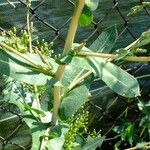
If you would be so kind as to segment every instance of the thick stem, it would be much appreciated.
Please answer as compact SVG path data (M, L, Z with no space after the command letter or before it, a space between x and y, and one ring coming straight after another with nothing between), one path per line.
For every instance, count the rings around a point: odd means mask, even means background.
M76 4L74 12L70 25L67 36L64 49L63 54L64 55L68 54L72 47L72 45L74 41L75 36L78 25L79 19L82 12L84 6L85 0L76 0ZM52 122L55 126L57 119L58 113L60 105L61 91L61 87L57 85L55 86L54 87L54 100L53 111ZM65 70L65 65L60 65L58 68L58 69L56 73L56 79L57 81L61 81Z

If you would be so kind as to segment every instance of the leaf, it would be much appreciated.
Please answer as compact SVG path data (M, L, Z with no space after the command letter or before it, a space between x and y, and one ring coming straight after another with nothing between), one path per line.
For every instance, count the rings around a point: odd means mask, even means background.
M96 9L97 9L99 2L99 0L85 0L85 4L93 11Z
M133 48L138 48L142 46L146 45L150 43L150 30L149 30L145 32L143 32L138 41L134 46L131 47Z
M72 61L72 65L74 65L74 68L81 67L84 69L92 71L96 76L101 78L107 85L109 87L118 94L123 96L126 97L132 97L139 96L140 94L139 85L136 79L131 75L117 66L106 60L107 59L92 57L74 57Z
M53 137L55 138L49 140L46 145L47 149L50 150L62 150L63 144L64 146L65 139L65 135L68 131L68 126L64 124L60 124L56 126L55 126L52 130L49 136L57 135L55 136L57 137Z
M78 79L80 77L85 73L85 69L84 71L83 69L79 67L75 69L74 69L72 65L67 65L66 67L62 81L63 86L66 90L70 84L74 81Z
M42 114L40 115L45 116L45 113L41 110L34 108L25 103L21 101L20 102L27 110L32 111L38 114Z
M79 108L87 101L88 93L89 92L85 85L80 85L80 86L76 88L71 91L63 98L60 108L60 117L62 120L66 120L78 111Z
M113 27L110 27L104 30L99 36L91 45L91 46L88 48L94 52L100 52L109 53L113 47L116 41L117 37L117 33L116 26L111 26Z
M81 150L95 150L96 148L101 146L105 139L105 137L98 137L94 138L88 137L87 141L86 142L81 148Z
M93 16L91 10L85 5L79 20L79 25L82 26L87 26L91 24L93 20Z
M32 96L30 92L20 83L9 77L10 78L6 78L5 83L6 83L5 87L6 86L5 90L3 92L4 97L3 100L8 103L14 104L19 107L20 112L28 126L30 127L32 134L32 150L37 150L39 148L40 144L40 138L43 134L45 127L45 126L38 123L35 117L31 115L29 111L26 111L26 110L22 104L21 104L20 100L21 100L27 104L30 105L28 104L32 102Z
M143 9L144 6L142 5L139 5L135 6L131 8L131 12L126 15L129 16L130 16L135 14L139 12Z
M22 59L18 60L18 56L9 52L6 52L2 50L0 50L0 71L1 73L11 77L19 81L24 82L29 84L38 85L43 85L48 84L50 85L54 83L54 79L52 77L42 73L38 70L29 64L24 61L25 62L21 62L23 61ZM35 59L35 54L33 58L31 54L30 54L31 56L29 57ZM37 60L39 60L38 58Z

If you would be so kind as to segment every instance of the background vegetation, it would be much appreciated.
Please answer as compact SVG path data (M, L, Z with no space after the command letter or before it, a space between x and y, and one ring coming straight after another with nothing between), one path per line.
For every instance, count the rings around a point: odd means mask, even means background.
M101 44L109 36L110 43L101 49L110 49L113 54L119 54L119 57L115 64L126 70L131 74L135 76L139 83L141 96L134 98L126 98L117 94L103 83L100 79L91 77L87 79L86 83L92 83L90 89L92 96L88 97L89 100L84 107L81 107L77 114L66 122L70 127L64 124L55 129L51 133L48 138L53 139L57 141L65 139L65 149L79 148L77 143L82 143L82 150L86 145L81 137L83 137L90 143L98 142L91 150L101 145L100 141L104 141L100 149L123 149L131 147L134 149L148 149L150 138L150 121L149 102L150 84L149 80L150 68L148 62L131 63L118 60L127 56L149 56L149 32L144 32L149 29L150 22L149 15L149 2L142 3L142 1L133 1L129 2L119 1L101 1L97 10L93 13L94 19L91 14L85 12L87 24L92 21L90 25L83 27L85 21L81 22L79 29L77 33L76 41L80 43L86 41L88 47L100 35ZM23 84L15 80L20 78L20 81L28 82L33 84L38 81L43 82L38 80L40 75L33 78L28 75L28 78L21 79L21 76L15 76L14 70L9 69L9 72L6 71L3 61L7 62L6 53L1 50L1 74L11 75L14 79L1 75L1 90L0 113L0 149L31 149L29 147L38 145L39 139L47 135L43 133L45 128L49 126L49 119L51 115L47 110L51 109L52 105L49 101L52 94L47 86L32 86L28 84ZM46 1L42 3L37 1L31 3L33 8L25 7L27 3L23 1L16 1L9 6L5 1L1 3L1 31L7 31L2 33L1 40L6 44L22 53L26 53L31 50L30 43L30 33L32 33L33 47L34 51L39 54L35 47L41 50L40 54L45 56L52 55L56 60L60 58L59 54L63 46L69 19L72 14L73 9L71 1ZM145 43L134 48L127 52L123 49L117 51L118 49L126 47L135 40L141 36L141 41L146 39ZM42 114L44 109L44 125L39 122L33 123L27 116L32 112L34 117L41 119ZM33 22L32 31L28 32L26 21L30 10L31 14L29 16L31 20L28 24L32 25L31 21ZM37 99L44 100L39 106L36 102ZM82 85L80 90L86 93L86 91ZM62 115L68 118L68 111ZM55 135L55 133L66 133L65 138L63 134ZM20 104L18 102L21 98L24 102ZM43 62L35 57L37 62ZM16 67L16 72L22 64ZM29 71L22 68L21 70L24 72ZM117 23L117 30L113 25ZM57 67L53 63L54 71ZM23 116L19 113L26 112ZM51 141L47 146L51 147ZM10 31L13 26L17 27ZM33 102L32 105L25 105ZM52 64L47 64L49 68ZM28 126L24 121L28 121ZM37 149L37 147L32 147L32 149ZM63 6L64 9L58 9ZM129 80L124 78L125 82ZM60 142L60 148L63 142ZM43 37L47 42L43 41ZM68 81L64 84L68 85ZM15 56L11 55L17 60ZM118 34L116 34L116 29ZM63 105L68 108L68 106ZM30 129L32 124L32 129ZM38 139L36 138L38 134ZM105 135L105 140L103 139Z

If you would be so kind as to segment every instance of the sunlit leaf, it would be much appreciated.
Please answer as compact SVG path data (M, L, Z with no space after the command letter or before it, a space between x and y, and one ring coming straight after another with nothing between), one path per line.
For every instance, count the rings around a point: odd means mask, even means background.
M99 1L100 0L85 0L85 4L93 11L98 7Z
M79 22L80 26L86 26L90 25L93 20L93 16L91 10L85 5L81 15L80 18Z
M132 97L139 96L140 94L139 85L136 79L131 75L117 66L106 60L107 59L92 57L74 57L72 61L72 66L73 64L75 68L77 67L81 67L84 69L92 71L96 76L101 78L107 85L109 87L114 91L120 95L124 96L125 97Z
M109 53L113 47L116 41L117 37L117 33L116 26L111 26L113 27L110 27L104 30L98 37L91 45L91 46L88 48L94 52L100 52Z

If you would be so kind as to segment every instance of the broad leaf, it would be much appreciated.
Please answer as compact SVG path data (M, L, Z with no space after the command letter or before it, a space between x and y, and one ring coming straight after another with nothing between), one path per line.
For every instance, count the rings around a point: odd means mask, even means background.
M48 150L62 150L63 144L64 146L65 138L65 134L66 134L68 130L68 126L64 124L60 124L60 125L55 126L52 130L49 136L51 137L52 135L52 137L55 136L55 137L51 139L48 141L47 140L46 146Z
M18 56L9 52L6 52L2 50L0 50L0 71L1 73L11 77L19 81L24 82L29 84L38 85L52 84L54 83L54 79L50 76L46 75L42 73L37 69L32 66L28 63L24 61L20 58L18 60ZM35 56L35 54L33 58L31 54L30 58L35 59ZM38 59L36 59L36 60L40 60Z
M120 95L124 96L125 97L132 97L139 96L140 94L139 85L136 79L131 75L117 66L106 60L107 59L92 57L74 57L71 64L74 65L75 68L80 67L81 67L84 69L92 71L95 75L101 78L107 85L109 87L114 91Z
M113 27L110 27L104 30L99 36L91 45L91 46L88 48L94 52L100 52L109 53L113 47L116 41L117 37L117 33L116 26L111 26Z
M81 148L81 150L95 150L96 148L101 146L105 139L105 137L94 137L96 138L89 137L86 142Z
M68 93L67 94L63 99L60 107L60 117L62 120L66 120L78 111L79 108L87 101L88 93L89 92L85 85L82 85L74 89Z
M100 0L85 0L85 4L93 11L98 7L99 1Z

